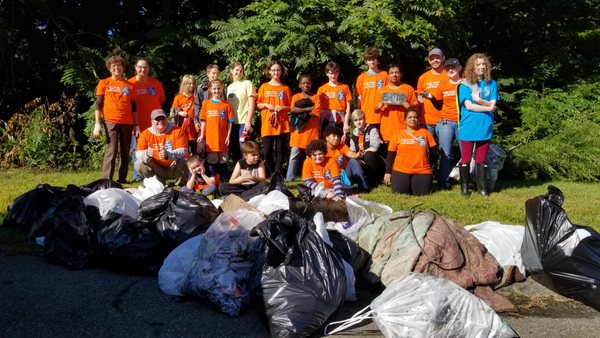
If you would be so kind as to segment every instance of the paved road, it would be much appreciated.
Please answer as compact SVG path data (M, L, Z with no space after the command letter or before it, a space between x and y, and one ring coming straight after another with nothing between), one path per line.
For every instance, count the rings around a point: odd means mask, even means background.
M236 319L210 309L195 301L184 301L164 294L159 290L156 277L129 276L98 269L89 269L76 271L48 263L44 258L35 256L7 256L0 253L0 337L268 337L268 330L251 308ZM600 316L597 311L578 305L577 310L541 316L533 311L526 315L506 317L508 321L522 337L600 337ZM368 289L359 293L361 301L344 306L335 316L335 320L345 319L369 303L373 296ZM374 322L341 333L342 337L382 337Z

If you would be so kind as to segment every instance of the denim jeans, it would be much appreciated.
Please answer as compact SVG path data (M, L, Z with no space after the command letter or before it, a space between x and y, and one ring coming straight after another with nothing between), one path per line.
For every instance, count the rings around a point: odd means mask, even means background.
M455 139L457 139L458 131L458 122L444 120L440 120L437 125L437 136L440 152L440 163L438 177L438 181L440 185L447 185L448 177L451 171L455 161L452 155L452 146Z
M143 179L143 177L139 174L135 168L136 156L137 139L134 135L131 138L131 150L132 154L131 159L133 171L133 180L135 181L139 181Z
M287 172L285 180L287 181L291 181L295 178L298 171L299 164L304 156L304 150L300 148L296 147L292 147L290 152L288 165Z
M364 175L364 171L361 164L358 160L354 159L349 159L349 160L345 169L349 179L353 183L358 184L359 189L369 189L368 183L367 183Z

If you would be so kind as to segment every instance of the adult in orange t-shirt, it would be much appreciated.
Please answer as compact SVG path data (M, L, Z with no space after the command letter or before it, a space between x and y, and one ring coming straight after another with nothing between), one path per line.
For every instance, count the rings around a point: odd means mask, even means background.
M325 67L325 73L329 80L326 84L322 85L318 90L316 95L317 99L317 109L319 113L321 122L321 129L328 125L337 127L342 129L344 133L342 141L345 141L346 134L350 131L350 117L352 96L348 85L338 82L338 78L340 73L340 66L336 63L330 60Z
M133 84L133 88L136 99L137 112L139 128L136 128L135 135L132 139L131 145L132 157L132 162L135 163L136 159L136 142L141 130L144 130L151 126L150 117L151 112L156 109L162 109L162 105L165 100L165 92L161 83L156 79L149 75L151 69L148 61L144 58L138 58L135 65L136 75L127 80ZM133 167L133 179L136 181L143 179Z
M123 77L125 62L121 56L112 56L106 59L106 66L112 76L99 81L96 92L95 124L93 134L94 138L99 139L103 126L106 132L106 145L103 162L102 177L112 180L114 174L116 155L120 153L120 165L118 173L118 182L126 183L129 160L129 152L134 124L139 131L137 118L133 85Z
M425 195L431 193L432 183L432 169L428 160L428 152L429 148L435 147L436 143L432 135L425 128L419 128L419 122L418 113L414 110L407 110L405 114L406 128L398 133L391 141L389 145L386 163L386 173L384 177L384 182L389 185L391 184L393 192L404 194Z
M358 105L365 115L366 123L379 129L381 121L381 116L376 112L375 108L380 100L377 92L387 84L388 78L387 72L378 69L378 60L379 54L377 48L369 47L364 51L364 60L368 67L368 70L359 75L356 81L356 91L358 98Z
M402 67L398 64L392 64L388 70L388 84L377 93L378 101L375 110L381 117L381 121L380 132L383 140L387 145L394 135L405 128L404 121L404 113L407 109L414 108L418 105L414 88L407 84L401 82L403 72ZM396 103L384 103L382 99L384 95L390 94L398 94L402 99Z
M199 117L201 122L201 127L198 142L200 145L204 140L207 166L215 172L219 173L223 178L228 156L228 152L232 125L235 120L232 108L228 102L223 100L224 85L219 79L210 81L209 86L210 99L203 101Z
M443 190L452 188L448 181L449 174L457 161L452 153L453 144L458 135L458 117L457 94L457 88L461 81L460 70L461 72L461 66L457 58L450 58L444 62L445 69L448 79L441 81L433 93L432 103L439 105L441 102L441 118L437 125L436 129L440 152L440 163L438 177L438 183ZM460 148L460 141L458 143Z
M187 183L188 170L186 162L187 152L187 139L181 129L169 123L165 112L161 109L156 109L151 114L152 126L143 131L138 139L136 155L137 160L134 164L138 172L144 177L150 177L155 176L164 184L166 179L175 179L177 185L182 186Z
M292 181L296 176L297 170L306 157L305 150L309 142L313 140L319 139L319 115L315 108L315 101L316 97L311 93L312 85L312 79L310 75L305 74L299 77L299 85L301 92L294 95L291 102L292 123L290 127L292 130L290 137L290 151L286 181Z
M291 107L291 92L289 87L280 81L285 71L283 64L277 60L270 61L266 68L267 75L270 79L268 83L263 83L260 87L257 96L257 107L261 112L261 134L263 145L263 153L269 176L275 172L281 172L285 156L287 152L287 137L290 131L290 127L287 114Z
M335 160L326 156L327 147L324 141L320 140L312 140L307 147L307 151L308 157L303 164L302 177L305 185L311 189L312 194L316 197L321 197L330 198L335 200L339 200L345 197L341 180L340 169ZM318 188L322 184L322 189Z
M196 154L197 150L197 140L198 136L193 119L194 113L194 95L197 85L196 78L191 74L185 74L182 78L180 83L179 92L174 98L171 106L170 115L173 119L173 123L182 129L188 140L188 154Z
M420 111L422 124L424 123L431 134L435 134L435 128L440 118L440 111L433 104L430 100L431 97L426 95L422 95L424 91L433 92L440 82L447 78L444 68L445 57L441 49L437 48L433 48L428 55L428 61L431 67L432 68L421 75L418 80L416 91L419 96L419 101L422 103Z

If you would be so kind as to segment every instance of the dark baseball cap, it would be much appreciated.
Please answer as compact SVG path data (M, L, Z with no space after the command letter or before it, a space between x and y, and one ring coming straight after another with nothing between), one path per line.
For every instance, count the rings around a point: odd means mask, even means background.
M461 66L459 60L456 58L448 58L444 63L444 67L452 66L455 67L459 67Z

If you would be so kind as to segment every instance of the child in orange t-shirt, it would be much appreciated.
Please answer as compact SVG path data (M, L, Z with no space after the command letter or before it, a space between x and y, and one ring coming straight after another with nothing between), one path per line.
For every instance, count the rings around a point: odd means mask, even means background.
M364 60L368 67L368 70L359 75L356 81L356 92L358 96L358 102L360 109L365 115L365 122L370 125L380 129L381 117L375 110L376 107L380 100L380 96L377 95L378 90L382 89L388 82L388 75L386 71L379 70L378 65L378 61L379 53L377 48L370 47L365 49L364 56Z
M257 108L261 110L261 136L263 144L263 152L269 176L275 172L281 172L287 148L286 139L290 131L289 119L287 114L291 106L291 92L289 87L280 81L285 71L283 64L277 60L273 60L267 65L266 70L267 75L270 79L268 83L263 83L260 87L257 96Z
M304 73L299 80L299 85L301 92L296 94L292 97L291 110L293 123L291 127L293 130L290 136L290 153L286 181L292 181L296 176L298 166L306 159L305 150L309 142L313 140L319 139L319 116L314 104L315 96L311 93L312 85L312 79L310 75Z
M215 167L213 172L217 172L223 176L224 166L227 162L228 158L228 149L232 124L235 120L232 109L229 103L223 100L223 93L224 85L219 79L210 81L209 88L211 98L203 102L200 114L201 126L200 135L197 140L200 145L206 138L205 145L206 159L207 165Z
M185 186L181 187L181 191L186 192L195 192L200 191L202 195L207 196L215 193L220 182L219 175L206 170L201 159L198 155L193 155L187 160L187 164L189 171L189 175L188 180ZM192 113L193 111L193 105L192 107Z
M340 170L335 159L326 157L327 147L323 140L312 140L307 147L307 154L310 156L305 161L303 165L302 176L305 185L310 188L313 195L317 197L323 197L336 200L340 200L345 197L341 180Z
M389 185L391 184L393 192L404 194L425 195L431 193L432 183L432 170L428 158L428 154L429 148L436 147L436 142L431 134L428 130L419 127L419 120L418 113L414 110L410 109L405 112L405 120L406 128L395 135L390 142L388 152L386 163L386 173L384 177L384 182Z
M179 92L175 97L171 106L170 115L173 119L174 124L180 127L187 136L188 144L188 150L189 154L195 154L197 149L197 142L198 134L193 123L194 105L194 94L197 85L195 77L191 74L187 74L182 77L180 84Z
M328 82L320 87L317 92L317 109L320 115L322 130L326 125L335 126L342 129L344 133L342 139L344 143L346 135L350 130L350 126L349 122L350 118L352 96L348 85L338 82L338 78L340 73L340 66L336 63L330 60L325 67L325 72L329 80Z

